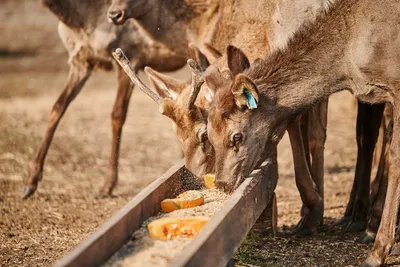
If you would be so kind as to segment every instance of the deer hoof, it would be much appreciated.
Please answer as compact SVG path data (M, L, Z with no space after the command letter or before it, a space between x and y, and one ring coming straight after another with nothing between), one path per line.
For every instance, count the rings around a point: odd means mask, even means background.
M95 195L95 198L98 199L103 199L113 197L112 193L112 189L103 189L105 188L101 189L99 193Z
M359 265L359 267L377 267L381 265L379 261L375 259L367 259L366 261Z
M351 221L351 216L343 216L342 218L335 222L331 224L331 226L335 226L348 225Z
M358 221L351 221L347 226L345 230L345 232L351 233L360 232L365 230L367 226L367 222L362 220Z
M358 243L365 244L369 244L374 243L375 239L375 234L367 231L358 241Z
M311 236L313 235L313 231L307 227L306 226L302 226L302 227L297 228L292 231L291 234L296 236L301 237Z
M31 196L33 195L37 188L37 185L32 185L28 186L25 186L23 189L23 193L22 191L21 197L23 200L27 199Z
M95 199L103 199L107 198L111 196L111 194L107 194L101 191L100 193L99 191L99 193L95 195Z

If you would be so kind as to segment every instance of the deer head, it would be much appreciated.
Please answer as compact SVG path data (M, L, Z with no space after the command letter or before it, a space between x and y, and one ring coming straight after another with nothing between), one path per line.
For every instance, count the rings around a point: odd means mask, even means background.
M186 167L195 174L200 179L205 174L214 172L214 152L208 140L206 127L209 102L200 90L204 82L202 70L206 69L209 64L207 59L195 46L191 45L191 53L197 60L201 66L197 62L192 59L188 59L188 64L192 72L192 81L188 83L182 82L157 72L149 67L145 67L145 71L155 88L155 91L149 88L139 79L130 66L129 61L120 48L112 54L124 69L133 82L144 92L154 100L159 106L160 113L170 118L173 122L174 130L182 146L184 153Z
M144 69L155 89L162 99L159 106L159 112L172 120L174 132L182 145L185 158L185 164L187 168L199 178L202 178L204 174L214 172L214 155L212 147L208 140L206 127L207 125L207 109L208 103L202 93L197 101L196 100L203 82L199 67L194 61L189 61L192 71L192 83L185 83L159 73L148 67Z
M269 132L275 127L276 123L275 117L271 112L274 110L266 97L260 94L255 82L247 74L250 69L250 65L249 61L243 52L239 49L232 46L228 46L227 51L227 56L229 69L229 73L222 73L216 68L209 68L206 73L205 78L205 83L210 89L215 91L214 98L209 111L208 123L207 127L209 140L215 150L216 160L215 166L216 170L216 186L223 189L227 192L234 190L251 172L255 168L261 164L269 154L275 151L276 143L282 136L286 128L285 126L281 127L278 132Z

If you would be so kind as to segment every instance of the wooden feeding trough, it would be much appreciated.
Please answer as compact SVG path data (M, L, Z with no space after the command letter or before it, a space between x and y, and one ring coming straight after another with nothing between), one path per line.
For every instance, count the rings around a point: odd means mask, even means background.
M272 223L276 225L276 204L274 193L278 177L276 164L271 161L263 164L260 169L255 170L226 201L220 210L211 218L198 235L170 262L170 266L226 266L236 250L261 214L272 219ZM114 254L121 249L126 242L131 238L133 232L140 228L145 220L160 213L160 202L166 198L171 198L184 191L196 187L191 174L184 166L183 161L171 168L163 175L143 190L138 195L119 211L96 232L85 240L58 262L55 266L99 266L103 264Z

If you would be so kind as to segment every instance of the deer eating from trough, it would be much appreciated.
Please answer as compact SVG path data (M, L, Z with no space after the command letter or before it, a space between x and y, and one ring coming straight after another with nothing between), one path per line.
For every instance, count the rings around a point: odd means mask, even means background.
M278 47L283 47L289 37L304 21L313 20L318 12L329 4L329 1L277 1L219 1L212 1L206 2L197 7L212 6L213 14L218 11L217 20L212 25L207 26L213 34L211 39L204 38L211 43L199 45L207 55L220 55L211 60L213 67L226 68L226 54L222 55L217 50L225 47L230 43L236 44L250 54L250 62ZM327 101L323 101L320 105L303 116L296 119L289 125L288 130L293 150L296 182L304 205L303 210L303 219L299 222L298 234L310 234L323 219L323 155L326 132L327 108ZM109 16L116 24L122 24L129 18L134 18L138 24L159 39L163 38L164 28L170 28L167 23L171 22L183 24L191 33L192 41L196 42L196 32L204 32L204 28L199 26L203 21L189 14L182 18L180 10L189 3L194 5L197 1L181 1L182 6L172 4L178 2L160 1L134 1L114 0L109 10ZM167 114L174 122L175 132L181 134L190 129L184 125L182 121ZM174 17L177 21L168 19L159 25L157 20L151 25L149 17ZM179 83L174 90L174 85L168 89L177 97L182 90ZM153 80L150 73L150 80L162 81L160 74ZM161 33L153 29L159 26L161 27ZM309 151L312 157L312 163L309 157ZM211 89L209 96L214 94ZM182 138L177 134L182 143ZM181 21L187 21L186 25ZM160 87L168 87L164 84ZM186 150L185 155L190 153ZM187 163L193 160L186 160ZM201 90L209 90L205 88Z
M338 0L326 14L321 14L315 22L306 24L293 35L287 46L272 53L250 67L240 59L247 57L238 49L229 58L230 66L235 66L236 74L232 80L221 77L205 80L218 88L209 112L209 118L207 127L209 139L215 150L216 156L216 175L220 185L231 191L245 177L265 159L265 155L279 142L286 128L288 121L338 91L349 90L361 101L372 104L389 103L393 106L393 133L390 149L388 186L382 218L373 248L363 266L380 266L394 242L395 228L400 197L400 122L398 118L400 109L399 95L400 59L400 0L383 1L361 0ZM249 99L254 99L257 107L249 109Z
M216 56L211 51L207 51L207 43L221 51L225 50L227 44L235 44L247 53L252 50L262 53L263 48L253 47L255 43L247 40L253 37L266 40L273 49L284 46L294 30L304 21L314 16L319 8L327 8L332 1L327 0L319 1L310 0L298 1L254 1L210 0L206 1L190 0L163 1L159 0L113 0L108 12L109 19L119 25L124 23L130 18L134 18L142 28L156 39L169 44L179 42L186 39L196 44L208 56ZM353 232L376 228L376 226L367 225L368 212L376 204L369 201L369 184L371 173L372 156L376 141L380 120L382 116L383 106L366 104L358 101L357 138L358 151L356 168L353 187L344 217L337 224L346 224L346 231ZM302 115L302 122L294 120L287 129L291 134L291 142L294 147L294 159L296 167L296 177L306 177L301 179L296 179L298 186L303 188L305 192L311 192L315 189L310 185L309 178L313 179L319 195L324 199L323 184L323 154L326 135L326 114L327 102L323 101L319 106ZM246 29L246 25L257 26L258 21L254 19L253 24L249 23L253 18L245 12L251 6L256 14L262 12L266 19L272 18L268 25L258 25L267 30L263 32L258 30L259 36L254 36L252 29ZM372 190L377 191L380 183L374 183ZM383 172L379 172L376 180L380 182ZM373 118L367 123L362 122L365 117ZM380 219L379 213L375 213L375 221ZM303 192L302 199L308 198ZM385 159L382 157L381 167ZM302 214L306 210L303 205ZM304 146L295 145L304 143Z

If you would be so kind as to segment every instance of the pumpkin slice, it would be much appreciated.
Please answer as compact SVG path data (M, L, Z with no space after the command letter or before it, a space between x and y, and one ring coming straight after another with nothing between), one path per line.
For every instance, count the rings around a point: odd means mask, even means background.
M190 237L191 238L201 231L201 230L208 221L208 218L204 217L189 217L173 218L167 217L163 218L153 221L147 225L148 229L151 238L157 239L168 240L180 236Z
M210 189L215 188L215 174L207 174L204 176L204 180L206 188Z
M166 199L161 202L161 208L163 211L168 213L179 209L183 209L190 208L202 205L204 202L204 198L201 192L196 190L190 190L178 195L178 197L174 199Z

